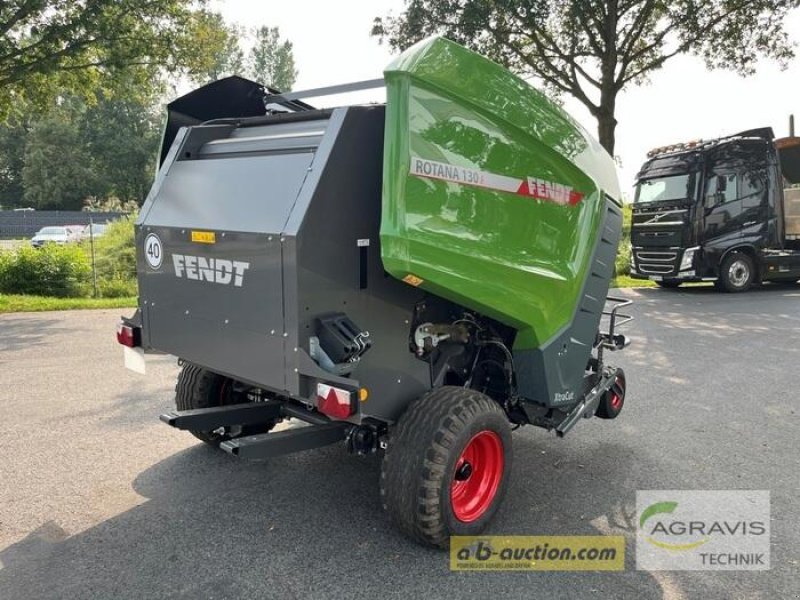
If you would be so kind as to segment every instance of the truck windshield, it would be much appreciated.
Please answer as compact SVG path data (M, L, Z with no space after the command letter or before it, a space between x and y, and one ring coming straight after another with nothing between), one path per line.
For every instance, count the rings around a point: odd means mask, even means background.
M646 203L691 198L691 194L690 187L692 178L690 174L640 180L637 186L634 203Z

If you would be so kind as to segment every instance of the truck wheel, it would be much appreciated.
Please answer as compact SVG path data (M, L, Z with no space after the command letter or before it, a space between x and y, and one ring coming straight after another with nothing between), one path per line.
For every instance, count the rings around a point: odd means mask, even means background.
M512 460L512 443L508 418L498 404L483 394L466 388L447 386L430 391L412 403L400 418L391 436L382 464L380 493L383 505L401 530L419 542L447 548L450 535L474 535L483 530L498 509L507 488Z
M671 289L677 288L683 283L679 280L671 279L666 279L661 281L656 281L656 283L659 287Z
M755 272L753 260L746 254L739 252L733 252L726 257L721 264L719 282L720 288L729 293L743 292L750 288L755 278Z
M626 389L626 381L624 372L620 368L614 383L609 390L605 393L598 406L595 416L605 419L613 419L617 417L623 408Z
M185 363L178 377L176 388L176 409L181 410L186 410L212 407L238 403L242 401L237 399L233 396L233 386L234 380L219 374L204 369L194 364ZM274 422L261 425L242 427L234 433L228 432L224 433L213 431L189 431L196 437L207 444L217 447L220 442L245 435L251 435L268 432L275 424Z

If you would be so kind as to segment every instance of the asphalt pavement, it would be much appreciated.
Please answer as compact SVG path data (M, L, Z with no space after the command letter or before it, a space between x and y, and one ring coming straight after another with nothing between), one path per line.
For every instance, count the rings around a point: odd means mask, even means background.
M626 369L629 389L624 410L616 421L584 420L563 439L531 426L515 432L512 484L490 533L530 535L625 535L628 540L625 572L559 572L451 573L447 554L418 546L398 534L382 511L378 496L379 457L356 458L337 446L259 462L240 462L158 422L158 414L172 408L177 365L171 357L152 359L145 377L125 371L113 331L121 310L0 315L0 599L69 598L371 598L682 598L767 599L800 598L800 455L797 375L800 364L800 287L766 286L743 295L720 295L708 288L627 291L636 300L631 347L608 358ZM769 572L637 572L633 544L636 489L766 489L771 491L772 567Z

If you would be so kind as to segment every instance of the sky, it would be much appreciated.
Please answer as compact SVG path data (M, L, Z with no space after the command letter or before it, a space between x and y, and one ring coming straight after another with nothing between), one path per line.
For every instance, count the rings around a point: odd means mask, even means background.
M616 154L620 162L620 181L623 192L631 197L634 177L650 148L701 138L707 139L758 127L771 126L779 137L787 136L789 115L794 113L800 130L800 50L798 46L798 55L785 71L767 60L760 64L754 76L743 78L729 71L708 71L701 59L690 56L676 57L652 75L650 83L625 89L618 98L617 111L618 122ZM211 6L221 12L227 21L248 27L275 26L293 43L295 62L300 73L293 89L300 90L380 77L383 69L393 57L391 50L369 35L373 19L390 13L397 14L403 11L404 0L306 0L302 2L266 2L255 0L213 0ZM309 101L317 106L332 106L357 102L384 101L386 95L380 90ZM564 96L564 107L591 133L596 133L596 123L581 104ZM800 44L800 10L788 18L787 29L795 42Z

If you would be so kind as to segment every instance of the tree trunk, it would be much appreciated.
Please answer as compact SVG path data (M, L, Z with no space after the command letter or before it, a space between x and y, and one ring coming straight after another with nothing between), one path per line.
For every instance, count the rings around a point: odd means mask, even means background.
M613 112L603 111L597 115L598 127L598 137L600 143L612 157L614 156L615 142L615 132L617 124L617 120L614 116Z
M615 146L615 133L617 122L615 117L616 97L619 90L616 80L616 72L618 63L617 46L617 33L619 13L619 0L607 0L606 14L603 24L602 36L606 51L602 58L600 88L600 101L596 115L598 123L598 132L599 142L613 158Z

